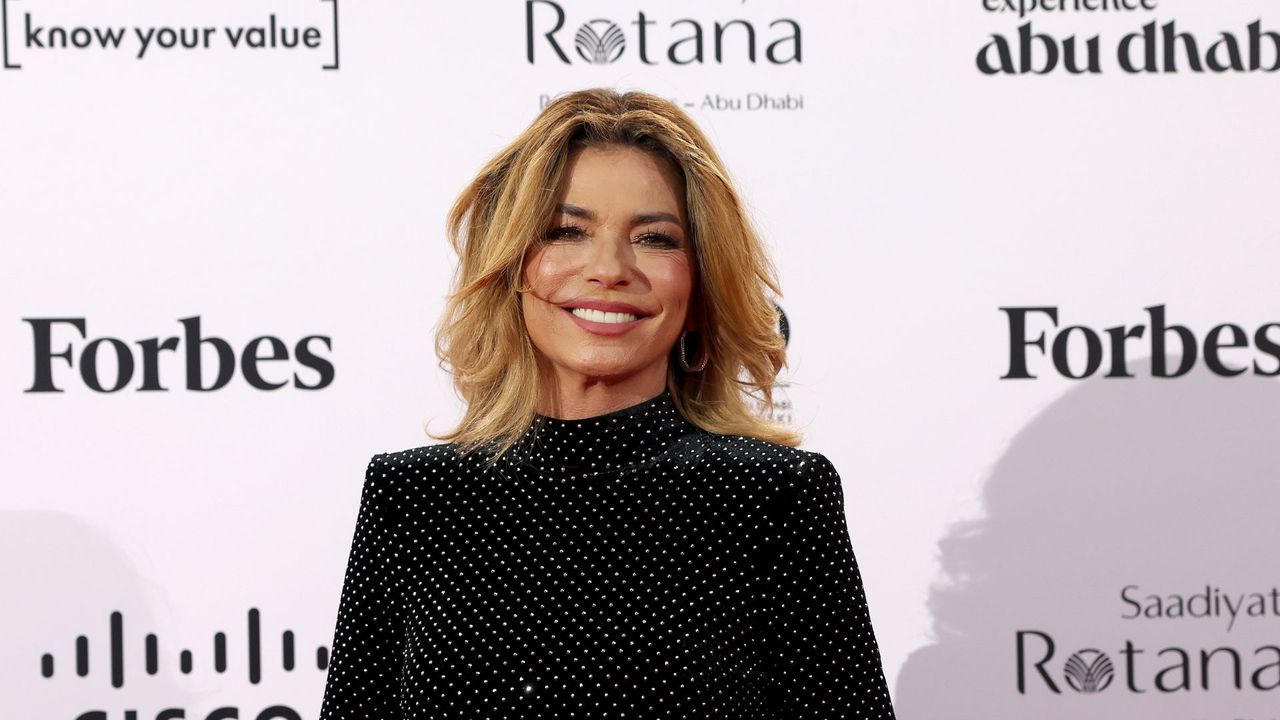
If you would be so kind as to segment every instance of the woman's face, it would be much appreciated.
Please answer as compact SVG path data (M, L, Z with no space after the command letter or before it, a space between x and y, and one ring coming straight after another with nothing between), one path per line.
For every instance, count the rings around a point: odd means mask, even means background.
M558 205L541 241L528 252L523 269L526 292L522 296L525 323L534 346L555 371L558 380L583 386L598 382L619 383L655 394L665 385L668 353L686 326L692 292L693 273L683 181L677 170L661 157L631 146L588 147L571 154L558 195Z

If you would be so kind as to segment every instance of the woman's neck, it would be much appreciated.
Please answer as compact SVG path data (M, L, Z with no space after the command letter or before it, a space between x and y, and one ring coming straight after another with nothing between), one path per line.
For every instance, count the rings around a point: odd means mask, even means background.
M538 415L504 456L508 466L521 466L564 478L580 475L596 475L649 464L670 451L681 438L695 431L695 427L680 415L669 392L663 391L654 397L608 413L575 419L561 419Z

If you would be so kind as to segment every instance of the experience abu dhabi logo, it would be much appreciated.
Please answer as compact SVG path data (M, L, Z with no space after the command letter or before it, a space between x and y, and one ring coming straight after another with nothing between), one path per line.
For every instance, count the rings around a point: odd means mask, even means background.
M1280 72L1280 29L1257 17L1221 18L1222 25L1205 27L1201 18L1195 24L1178 18L1165 0L981 0L981 10L999 24L973 58L978 70L985 75L1101 74L1111 66L1129 75L1172 74L1264 74ZM1065 23L1078 30L1081 24L1095 25L1099 31L1082 35L1078 32L1065 33L1058 28ZM1229 2L1210 5L1224 14L1234 12Z
M340 69L338 37L338 0L295 0L273 3L265 18L259 10L231 9L212 0L196 0L182 4L138 5L120 0L74 3L45 0L0 0L0 52L6 72L41 67L41 60L55 55L91 62L103 60L107 55L157 62L196 55L210 59L228 57L227 53L248 54L267 62L290 62L291 58L312 57L323 71Z

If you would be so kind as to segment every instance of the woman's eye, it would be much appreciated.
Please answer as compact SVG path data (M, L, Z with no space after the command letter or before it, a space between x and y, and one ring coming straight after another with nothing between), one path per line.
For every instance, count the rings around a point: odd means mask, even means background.
M544 235L544 239L549 241L560 240L570 240L580 237L585 234L581 228L574 226L561 226L547 231Z
M680 246L677 240L671 236L664 233L656 232L650 232L639 236L636 241L642 244L663 248L676 248Z

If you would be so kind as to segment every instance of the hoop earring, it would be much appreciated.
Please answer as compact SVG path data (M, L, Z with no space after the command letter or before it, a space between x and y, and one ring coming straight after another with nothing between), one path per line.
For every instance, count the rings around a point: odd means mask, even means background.
M700 358L696 365L689 362L687 358L686 338L690 331L686 330L679 336L677 357L680 367L687 372L699 372L705 369L708 361L708 355L704 347Z

